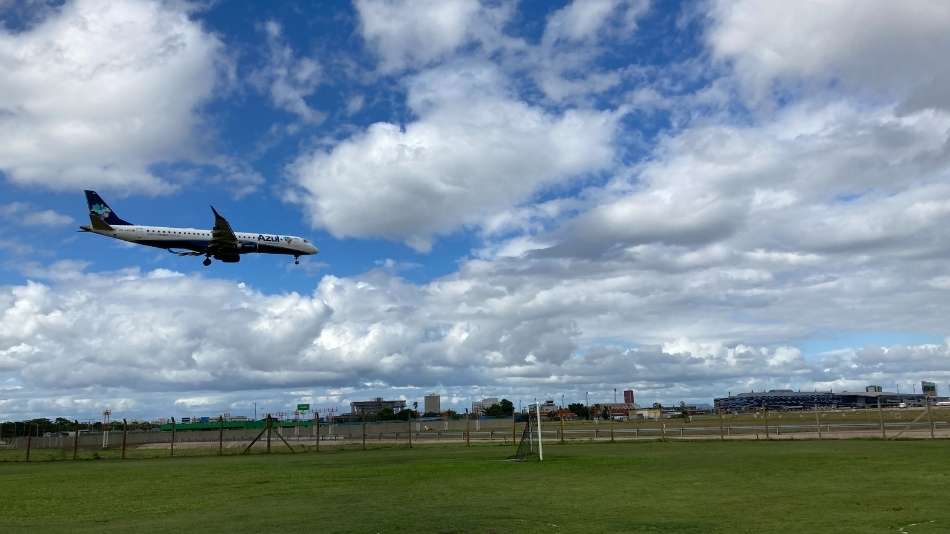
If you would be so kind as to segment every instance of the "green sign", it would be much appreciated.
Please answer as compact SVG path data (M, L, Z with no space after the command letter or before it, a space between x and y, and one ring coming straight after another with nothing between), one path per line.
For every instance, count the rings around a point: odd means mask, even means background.
M310 405L308 404L298 404L297 407L297 411L303 412L304 411L309 411L310 409Z

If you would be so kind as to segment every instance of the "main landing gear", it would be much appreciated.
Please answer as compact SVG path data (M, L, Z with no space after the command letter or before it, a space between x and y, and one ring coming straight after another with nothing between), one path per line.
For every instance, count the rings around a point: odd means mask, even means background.
M295 265L299 265L299 256L294 256L294 263Z
M206 267L211 265L212 261L210 257L206 257L203 261L202 264Z

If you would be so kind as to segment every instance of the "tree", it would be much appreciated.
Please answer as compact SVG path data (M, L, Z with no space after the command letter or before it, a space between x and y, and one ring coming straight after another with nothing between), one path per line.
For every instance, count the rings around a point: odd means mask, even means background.
M601 418L604 420L609 420L610 418L610 412L607 406L604 406L601 414Z
M499 403L501 407L503 416L511 416L514 412L513 403L507 399L503 398Z
M386 407L377 412L376 417L377 415L377 420L384 421L396 419L394 411L390 408Z
M570 411L578 416L578 418L584 419L588 419L590 415L590 411L588 407L581 403L572 403L568 405L569 412Z
M484 415L487 417L501 417L503 414L502 408L500 404L496 403L484 410Z
M404 409L396 414L394 418L400 420L407 421L411 418L417 418L418 414L414 411L410 409Z

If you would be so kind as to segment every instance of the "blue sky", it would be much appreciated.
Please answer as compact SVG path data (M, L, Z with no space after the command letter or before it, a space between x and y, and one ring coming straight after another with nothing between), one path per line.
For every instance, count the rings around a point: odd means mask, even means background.
M947 166L950 72L941 60L950 49L950 13L944 3L920 1L916 10L863 1L795 8L747 1L663 2L612 0L557 2L363 0L352 3L118 2L82 0L60 3L0 1L0 127L11 135L0 151L0 314L0 418L28 415L88 416L109 405L140 417L245 409L250 399L278 408L305 401L329 408L371 395L418 397L436 390L457 407L481 395L516 398L604 396L627 386L656 401L706 401L725 392L774 387L842 389L933 380L950 385L947 312L950 193ZM136 223L207 228L212 204L239 230L308 236L322 251L297 266L283 257L245 256L239 264L212 264L75 232L86 219L82 189L96 189L123 218Z

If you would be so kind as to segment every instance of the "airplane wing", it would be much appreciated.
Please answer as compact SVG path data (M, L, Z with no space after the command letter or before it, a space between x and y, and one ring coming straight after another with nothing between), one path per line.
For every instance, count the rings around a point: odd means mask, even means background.
M228 221L216 211L214 207L211 207L215 217L215 224L212 230L212 237L209 246L209 252L214 255L229 256L237 256L239 253L239 242Z

